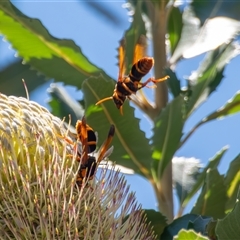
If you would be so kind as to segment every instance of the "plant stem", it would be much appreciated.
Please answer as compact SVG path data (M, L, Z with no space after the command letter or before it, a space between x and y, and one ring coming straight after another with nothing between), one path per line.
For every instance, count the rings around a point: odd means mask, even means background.
M165 40L167 25L167 18L168 14L166 10L165 1L159 1L159 5L155 4L155 5L150 1L146 1L147 6L149 14L148 14L152 24L153 51L153 54L155 62L155 78L157 79L163 77L163 70L166 65L166 49ZM172 180L172 165L171 161L166 168L161 179L158 179L157 188L155 185L155 192L158 200L159 206L160 211L167 217L170 223L173 219L173 203ZM158 117L161 111L167 104L168 100L168 90L166 82L162 82L157 84L158 85L155 91L155 106L152 116Z

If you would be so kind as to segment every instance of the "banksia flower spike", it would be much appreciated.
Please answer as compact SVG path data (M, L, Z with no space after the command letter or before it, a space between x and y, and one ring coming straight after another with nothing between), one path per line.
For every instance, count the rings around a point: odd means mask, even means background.
M147 224L140 206L136 202L134 195L130 193L124 178L112 169L106 171L107 167L100 170L96 184L80 188L76 186L76 179L79 168L79 164L73 155L73 148L69 143L59 136L68 136L68 130L60 119L52 115L49 111L35 103L24 98L10 97L0 94L0 230L1 234L0 239L128 239L155 239L152 231Z

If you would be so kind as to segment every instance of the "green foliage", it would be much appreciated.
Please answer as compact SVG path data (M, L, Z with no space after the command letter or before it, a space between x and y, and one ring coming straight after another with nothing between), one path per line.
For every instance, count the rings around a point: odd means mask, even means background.
M74 85L80 89L83 81L86 77L93 76L98 76L100 73L106 75L103 71L90 62L82 53L80 48L71 40L57 39L49 34L49 33L39 20L30 18L21 13L21 12L8 1L0 1L0 22L1 24L0 33L4 35L8 41L12 44L13 48L17 49L18 55L22 57L24 61L31 65L35 69L43 74L48 78L52 78L58 81L64 82L65 84Z
M152 226L155 233L160 236L163 232L164 229L167 225L167 221L166 217L161 214L160 212L156 212L155 210L146 209L144 211L147 217L147 220L151 225Z
M153 133L152 144L153 152L152 156L154 160L153 164L154 170L154 174L156 175L157 181L161 179L163 173L166 167L171 161L175 152L178 148L180 139L182 135L183 121L182 113L183 97L179 96L172 101L161 113L159 117L155 121L155 126L153 130L154 134Z
M226 45L224 44L219 48L206 54L206 55L200 66L197 71L193 75L197 77L190 77L190 82L192 93L190 99L188 103L188 113L192 112L195 108L199 106L199 104L207 100L208 96L213 92L223 79L223 73L225 66L235 55L234 47L232 44Z
M179 42L181 38L181 34L183 26L182 19L182 14L180 10L178 8L174 7L173 7L170 13L168 24L168 28L169 38L171 46L171 53L172 55L178 45L178 41Z
M181 92L180 80L177 78L176 73L169 68L166 68L165 70L166 74L170 77L167 82L169 90L170 90L172 95L175 97L177 97L182 91Z
M201 20L201 24L203 24L209 16L213 15L213 13L215 17L220 16L228 17L232 19L240 20L240 17L238 13L238 10L240 6L240 4L237 0L234 4L232 3L228 4L228 2L224 1L219 4L218 0L206 1L193 0L192 4L190 5L192 6L197 17Z
M225 184L227 188L228 202L227 200L226 206L226 210L231 210L234 206L237 198L237 194L239 190L240 182L240 155L237 155L235 158L230 164L228 171L226 172L225 179Z
M197 178L195 185L193 186L188 194L184 200L182 204L182 206L186 206L189 201L194 195L200 189L203 184L206 177L206 174L209 169L213 169L217 168L222 158L227 150L227 147L223 147L212 159L210 159L208 164L204 168Z
M62 82L67 85L73 85L82 90L83 98L80 102L75 101L62 88L55 85L51 86L51 94L52 98L49 103L53 113L61 117L65 117L67 122L70 113L72 125L85 114L89 125L98 132L99 142L102 143L106 138L110 124L114 124L116 128L116 133L113 141L114 149L111 159L119 165L129 168L149 180L153 187L159 206L167 206L160 209L161 213L146 209L148 219L161 239L204 239L217 235L218 239L233 238L240 235L237 231L239 223L239 197L237 193L240 182L240 159L239 155L232 161L225 175L220 175L217 168L227 149L225 146L216 154L200 172L193 168L188 177L185 167L190 163L188 159L182 165L182 174L187 176L184 180L175 181L179 205L178 218L171 223L173 215L172 180L177 179L172 176L171 167L173 157L199 127L207 122L239 113L240 109L240 93L238 92L220 108L209 114L201 120L189 131L184 128L186 122L193 112L217 89L224 78L224 72L228 62L239 54L238 47L234 41L240 30L239 15L235 13L239 7L239 2L220 3L216 1L193 1L188 7L181 10L170 2L156 1L130 1L135 12L130 28L123 33L126 43L127 72L131 68L134 51L134 46L140 35L151 35L154 42L154 60L159 64L155 67L166 72L170 77L169 81L158 84L157 88L167 95L167 84L173 98L168 104L165 99L161 105L156 101L153 105L140 90L136 98L131 96L136 108L140 109L152 120L153 130L152 138L148 139L138 125L140 120L133 115L135 108L130 105L127 99L123 106L123 117L111 100L97 106L94 104L104 98L112 96L116 82L109 77L104 71L89 61L80 48L72 40L58 39L52 36L39 20L28 17L22 13L9 1L0 2L0 32L10 43L27 65L23 65L17 62L0 72L1 88L7 92L19 93L18 84L14 85L15 79L27 78L32 79L32 83L27 84L30 91L34 89L42 80L52 78L56 82ZM180 89L182 76L178 77L175 68L181 58L190 58L206 52L205 57L189 78L184 89ZM185 208L197 191L201 191L191 214L182 215ZM169 48L164 56L162 49L166 50L165 41L156 42L156 36L168 36L167 41ZM222 33L215 38L215 27L220 20L222 24L221 28ZM160 28L159 19L167 25ZM235 226L235 231L231 230L230 226ZM165 106L159 109L154 106Z
M164 231L161 236L160 239L165 240L169 240L171 239L178 234L178 237L182 236L180 239L184 236L182 232L181 235L179 231L182 229L191 230L189 229L202 233L200 234L205 234L205 229L207 225L211 220L211 218L209 217L203 217L199 215L193 214L187 214L183 216L177 219L176 219L164 229ZM192 231L191 231L191 232L195 233Z
M240 222L240 207L239 203L240 193L239 191L235 206L231 212L223 219L219 220L216 226L216 233L219 240L228 239L238 239L240 235L240 230L239 226Z
M206 176L204 185L200 195L195 206L194 207L191 212L193 213L202 215L211 216L215 219L222 218L225 216L225 204L227 200L226 187L225 189L224 182L224 176L222 176L218 173L217 169L208 169L207 173L206 171Z

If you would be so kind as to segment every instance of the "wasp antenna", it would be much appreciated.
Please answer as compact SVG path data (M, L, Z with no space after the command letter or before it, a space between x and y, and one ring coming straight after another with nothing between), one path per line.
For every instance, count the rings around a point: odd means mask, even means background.
M101 103L106 101L111 100L113 99L112 95L111 97L108 97L101 100L96 103L95 105L97 105L101 104Z

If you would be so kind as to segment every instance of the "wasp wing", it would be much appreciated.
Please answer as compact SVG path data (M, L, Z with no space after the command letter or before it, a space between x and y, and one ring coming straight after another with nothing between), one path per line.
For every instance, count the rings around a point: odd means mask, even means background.
M147 40L145 36L143 35L141 35L138 40L135 47L134 52L133 60L133 64L135 64L137 61L146 56L147 46Z
M126 41L124 37L120 42L120 45L118 51L119 68L118 81L122 81L124 77L126 69L126 57L125 59L126 53L125 49Z
M115 131L115 126L113 125L111 125L108 135L107 139L105 141L100 148L98 152L97 162L97 166L108 154L109 157L109 152L107 151L111 151L110 152L114 149L112 147L112 150L109 150L109 145L111 144Z

